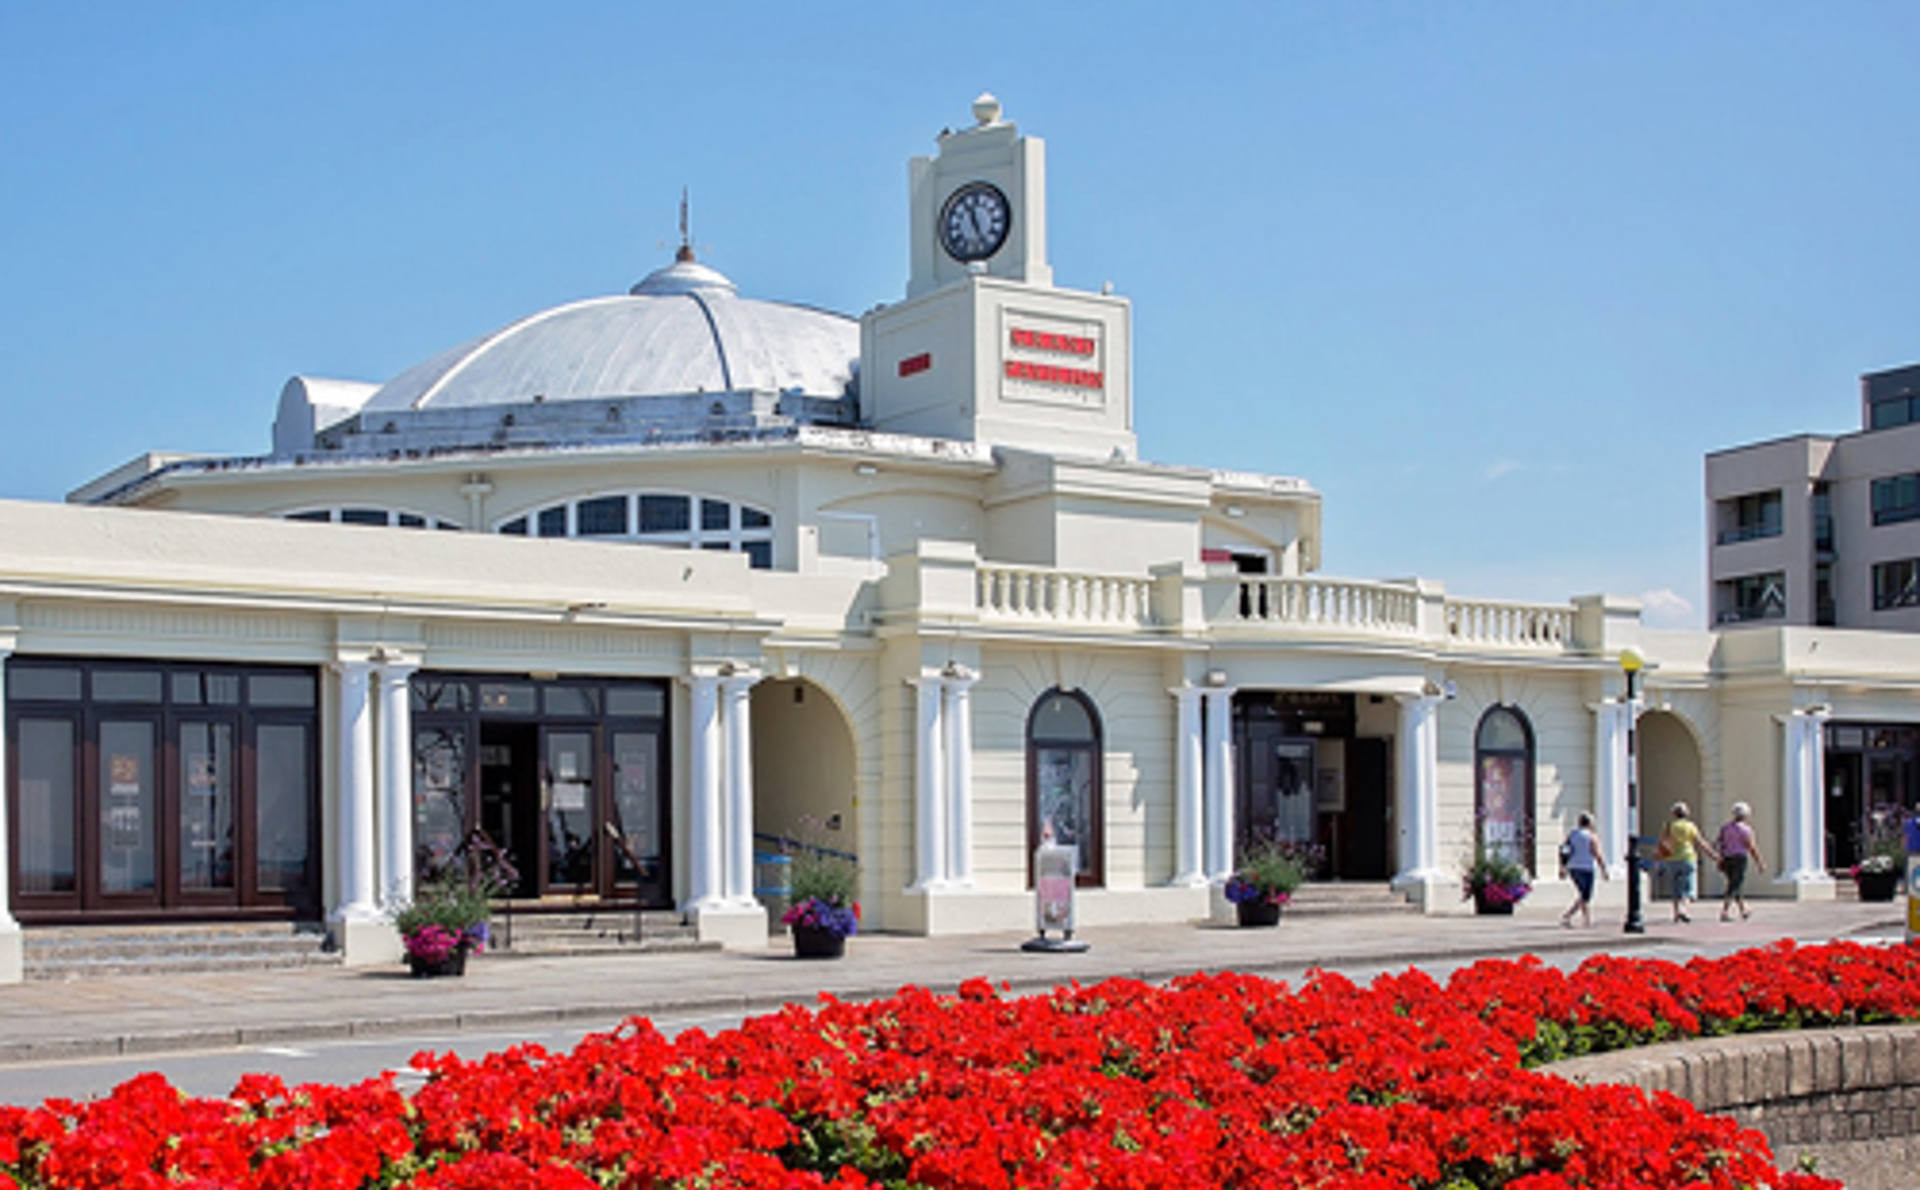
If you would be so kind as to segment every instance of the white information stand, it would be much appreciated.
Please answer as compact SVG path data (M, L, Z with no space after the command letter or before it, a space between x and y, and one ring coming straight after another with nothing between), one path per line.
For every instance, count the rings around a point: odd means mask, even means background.
M1022 949L1031 952L1083 952L1090 948L1088 943L1074 940L1075 917L1074 896L1076 853L1074 848L1048 842L1038 847L1034 854L1034 878L1036 902L1036 925L1038 936L1023 943ZM1051 938L1048 931L1060 931L1061 938Z

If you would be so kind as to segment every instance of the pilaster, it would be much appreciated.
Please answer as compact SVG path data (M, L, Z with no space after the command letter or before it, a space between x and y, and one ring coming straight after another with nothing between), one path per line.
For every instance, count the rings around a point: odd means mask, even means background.
M1212 884L1223 884L1232 873L1235 861L1234 787L1231 724L1234 686L1207 686L1202 692L1204 707L1204 877Z
M1203 845L1203 776L1205 748L1202 724L1202 691L1190 685L1183 685L1169 691L1177 699L1175 819L1175 870L1172 883L1178 886L1203 886L1207 882Z
M411 724L410 683L416 665L386 662L378 670L379 706L379 845L378 902L383 910L394 911L409 903L413 895L413 745Z
M0 832L0 984L17 983L24 979L24 941L21 929L10 908L11 869L10 864L10 839L8 827L15 790L6 776L10 771L7 752L7 738L5 730L7 703L7 661L12 652L10 636L0 637L0 796Z
M1439 693L1396 696L1400 707L1398 747L1396 819L1398 826L1398 871L1391 883L1429 910L1436 907L1437 889L1450 882L1437 863L1438 799L1438 709L1445 697Z
M687 762L689 796L688 817L688 883L683 909L698 915L725 902L722 884L721 797L718 745L718 700L720 677L708 674L697 674L683 679L690 692Z

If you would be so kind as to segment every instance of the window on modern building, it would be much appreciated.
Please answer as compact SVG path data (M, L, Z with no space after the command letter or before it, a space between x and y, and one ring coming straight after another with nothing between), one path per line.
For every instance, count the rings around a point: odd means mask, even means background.
M282 515L283 519L308 522L359 525L363 526L446 529L457 530L464 528L459 523L446 521L420 513L411 511L363 506L305 508Z
M1875 526L1920 518L1920 474L1907 474L1872 480L1871 488L1872 519Z
M773 568L773 534L771 513L728 501L677 493L628 492L595 495L520 514L497 524L495 532L508 535L551 537L586 537L708 550L745 552L753 569Z
M1920 559L1904 559L1875 564L1872 569L1875 611L1920 606Z
M1096 710L1085 694L1052 689L1040 697L1030 713L1027 728L1027 812L1029 856L1043 841L1071 847L1076 851L1076 885L1097 887L1103 884L1102 732Z
M1871 402L1869 422L1871 429L1878 430L1909 424L1920 419L1920 397L1899 396L1888 399Z
M1718 621L1724 623L1781 618L1786 615L1785 574L1781 570L1723 581L1718 584Z
M1830 487L1826 482L1815 482L1812 491L1812 503L1814 546L1817 551L1831 552L1834 547L1833 524Z
M1719 545L1781 535L1782 530L1782 493L1778 490L1751 494L1720 502L1723 527L1718 537Z
M1482 716L1475 737L1475 801L1476 843L1483 855L1509 858L1532 870L1534 866L1534 781L1533 734L1528 720L1516 707L1494 706Z
M1823 562L1816 564L1814 573L1815 585L1815 626L1835 626L1837 613L1833 588L1833 565Z

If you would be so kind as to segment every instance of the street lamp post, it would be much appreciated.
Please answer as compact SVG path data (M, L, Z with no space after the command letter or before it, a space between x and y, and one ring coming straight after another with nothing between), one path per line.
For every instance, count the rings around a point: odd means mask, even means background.
M1637 650L1630 647L1622 650L1619 659L1626 683L1624 702L1627 718L1626 764L1628 833L1625 849L1627 885L1627 914L1624 926L1624 933L1641 934L1645 932L1641 895L1640 862L1637 847L1640 824L1637 747L1638 681L1645 660Z

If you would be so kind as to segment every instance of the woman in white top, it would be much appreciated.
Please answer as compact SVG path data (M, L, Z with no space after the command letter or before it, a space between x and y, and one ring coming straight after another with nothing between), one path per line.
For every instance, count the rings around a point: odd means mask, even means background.
M1596 868L1603 875L1607 875L1605 858L1594 829L1591 813L1581 812L1576 825L1560 848L1560 865L1563 878L1571 878L1576 890L1576 898L1561 917L1561 925L1571 928L1573 915L1579 913L1583 927L1591 927L1591 903Z

